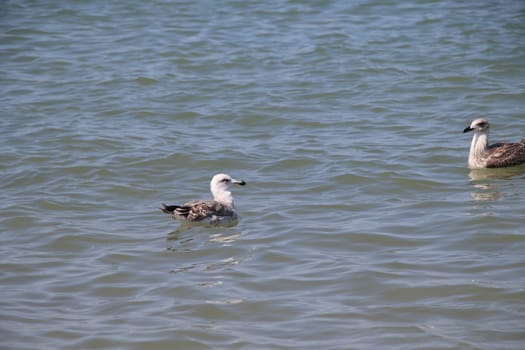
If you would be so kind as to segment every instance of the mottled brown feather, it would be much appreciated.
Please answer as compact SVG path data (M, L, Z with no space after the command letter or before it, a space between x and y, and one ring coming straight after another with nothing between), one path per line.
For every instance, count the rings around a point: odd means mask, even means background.
M525 143L523 139L520 143L516 143L496 144L489 146L488 151L489 153L487 157L487 168L507 167L521 164L525 162Z
M186 203L174 210L173 215L182 217L189 221L200 221L208 219L214 216L236 216L235 212L232 208L221 203L216 201L210 200L199 200Z

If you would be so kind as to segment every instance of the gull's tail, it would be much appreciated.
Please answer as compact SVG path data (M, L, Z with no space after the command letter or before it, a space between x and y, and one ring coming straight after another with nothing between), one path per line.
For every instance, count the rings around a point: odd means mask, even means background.
M160 208L164 213L172 215L178 214L176 215L186 217L190 214L189 213L191 208L187 206L169 205L162 203L163 207L164 208Z
M176 210L182 207L175 205L167 205L163 203L162 204L163 208L160 208L164 213L173 215L175 211Z

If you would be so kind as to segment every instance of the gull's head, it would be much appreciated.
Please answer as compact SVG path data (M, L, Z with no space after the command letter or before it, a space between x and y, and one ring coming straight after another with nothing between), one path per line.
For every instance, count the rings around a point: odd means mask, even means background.
M216 200L220 200L222 194L228 192L229 188L232 184L244 186L247 183L244 181L235 179L228 175L220 173L215 175L212 179L210 183L210 188L213 195Z
M474 131L476 133L484 133L488 132L489 128L489 124L487 120L483 118L479 118L474 120L473 120L469 126L465 128L463 132L465 133L470 131Z

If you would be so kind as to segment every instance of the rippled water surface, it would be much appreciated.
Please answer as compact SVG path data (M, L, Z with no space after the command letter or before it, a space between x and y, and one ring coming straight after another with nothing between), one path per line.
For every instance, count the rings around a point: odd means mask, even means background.
M490 118L492 141L518 141L525 136L525 4L521 1L259 1L24 1L0 1L0 196L1 338L4 349L525 349L525 167L471 171L465 165L471 136L461 133L470 120L482 116ZM233 190L241 222L232 228L181 227L158 209L161 202L176 203L209 196L209 180L216 172L225 172L248 183Z

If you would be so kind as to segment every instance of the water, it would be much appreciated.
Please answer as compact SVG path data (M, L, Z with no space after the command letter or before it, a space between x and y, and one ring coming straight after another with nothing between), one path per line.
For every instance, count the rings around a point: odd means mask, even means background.
M471 136L461 132L474 117L487 116L492 124L491 141L516 141L524 137L525 73L525 7L522 1L459 2L410 1L402 2L364 1L233 1L117 2L5 1L0 4L0 63L1 283L0 334L3 349L519 349L525 348L525 296L524 167L470 172L465 166ZM208 180L219 171L248 182L233 192L241 220L235 228L195 228L184 230L157 209L161 202L176 203L208 196Z

